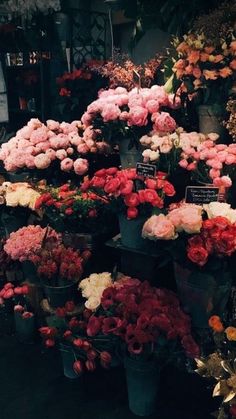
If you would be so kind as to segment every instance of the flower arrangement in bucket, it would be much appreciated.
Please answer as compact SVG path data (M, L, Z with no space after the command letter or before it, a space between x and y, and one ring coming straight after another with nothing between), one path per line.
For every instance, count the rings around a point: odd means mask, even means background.
M225 419L229 418L234 419L236 416L236 384L235 386L236 378L235 362L236 352L236 333L235 320L225 323L217 314L209 318L209 325L213 336L214 348L212 352L207 356L196 359L197 368L196 371L199 375L209 380L214 379L215 384L213 392L213 397L219 396L223 398L218 411L215 416L219 419Z
M7 282L0 291L0 306L4 309L9 312L12 312L13 310L14 305L25 303L25 299L29 292L29 288L27 284L20 285L16 285L10 282Z
M140 152L137 151L140 147L139 138L153 129L163 132L172 132L176 127L175 121L166 110L172 107L179 106L173 100L173 96L168 96L162 86L153 85L150 89L146 88L142 89L133 89L129 92L124 88L120 87L103 91L99 95L98 99L90 104L81 119L86 128L90 126L97 131L96 141L104 141L114 145L119 143L122 167L134 167L136 162L140 157ZM137 155L131 166L124 160L122 161L123 154L133 151L135 154L135 149Z
M101 298L101 304L89 318L87 326L87 334L95 339L101 333L110 338L118 338L121 350L121 356L125 365L129 399L129 405L132 412L140 416L150 414L154 411L157 397L159 370L162 364L176 358L180 351L191 357L196 357L199 352L198 347L191 335L191 324L190 319L181 309L177 297L172 292L151 287L147 282L142 283L138 280L126 277L105 288Z
M27 310L27 307L20 304L18 304L14 306L14 315L15 323L16 335L18 340L23 343L33 343L35 336L36 329L35 328L35 320L34 313L31 311Z
M145 219L151 214L154 209L160 211L164 206L164 201L165 197L174 197L175 190L172 184L166 180L166 174L160 172L152 179L142 177L137 174L134 168L119 170L115 167L107 169L102 169L96 172L90 180L86 179L81 185L81 190L84 191L91 189L109 201L109 206L119 215L119 219L121 231L121 235L123 244L129 247L141 246L144 244L141 238L141 229ZM129 230L132 229L133 233Z
M190 204L183 204L178 208L172 209L165 215L152 216L144 225L143 230L143 237L153 240L160 240L168 242L168 248L175 260L175 271L178 290L181 301L186 310L191 313L194 325L198 327L206 327L209 316L217 310L223 313L229 297L231 286L231 282L230 261L236 250L235 236L236 220L236 211L231 208L229 204L214 202L202 207Z
M39 196L36 202L35 206L37 210L43 210L43 215L51 225L55 227L57 231L74 233L78 232L83 233L88 233L108 230L108 226L103 223L104 218L111 217L108 205L108 200L91 191L85 192L81 192L80 187L74 186L70 183L67 183L57 188L55 187L46 187Z

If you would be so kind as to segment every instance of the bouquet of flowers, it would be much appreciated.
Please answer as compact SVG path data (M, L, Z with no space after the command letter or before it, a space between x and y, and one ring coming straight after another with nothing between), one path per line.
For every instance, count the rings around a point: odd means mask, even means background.
M177 208L170 210L167 215L154 215L146 221L143 227L143 237L153 240L172 240L177 241L177 245L173 247L177 255L177 260L181 260L184 265L191 263L191 265L200 268L205 267L211 267L215 269L220 265L224 266L227 261L236 252L236 243L235 239L236 227L236 211L231 208L229 204L213 202L208 205L201 206L189 204L184 204Z
M113 281L112 280L111 273L107 272L96 274L95 272L88 277L83 279L79 284L79 288L82 292L82 297L86 298L85 307L91 311L95 311L100 305L103 292L105 289L112 285Z
M190 33L184 36L182 40L175 39L173 44L177 54L177 58L172 69L173 73L173 86L175 93L180 87L182 94L189 95L197 93L199 102L203 104L217 105L217 103L223 103L227 101L230 91L232 87L236 68L235 54L236 44L232 28L225 35L224 39L220 39L219 43L215 44L206 37L204 33Z
M20 229L15 232L11 233L4 246L5 252L10 256L12 260L19 260L20 262L29 260L33 256L43 248L44 249L52 248L57 244L61 242L61 236L54 230L49 227L47 228L43 228L38 225L30 225Z
M52 187L47 187L39 197L36 202L35 207L38 210L43 210L43 214L47 217L49 223L55 227L57 231L66 232L83 232L83 233L105 230L107 226L104 226L102 219L103 220L105 216L109 216L107 206L108 201L105 197L101 197L95 193L90 191L82 193L79 187L74 187L69 183L67 183L58 188Z
M2 203L9 207L18 207L16 206L28 207L29 209L36 210L35 206L36 202L40 195L40 193L33 188L29 183L24 182L14 183L8 182L4 182L0 188L0 203L2 198Z
M88 171L88 161L79 157L78 146L84 143L80 121L74 121L70 124L64 122L60 123L53 120L48 120L46 125L41 122L37 119L31 119L25 127L17 131L16 136L12 138L6 143L2 144L0 151L0 158L4 163L5 169L10 172L22 169L36 169L43 170L48 168L54 164L54 170L56 164L62 172L74 172L78 175L82 175Z
M92 126L97 132L97 141L103 140L109 143L117 144L121 140L126 138L130 139L130 146L139 144L138 140L141 136L146 134L153 129L165 133L169 133L174 131L176 127L176 123L167 110L179 106L179 102L175 102L173 96L166 93L163 86L154 85L150 88L145 88L141 89L135 88L128 92L125 88L121 87L114 89L105 90L100 93L98 99L90 104L81 119L85 127Z
M86 179L81 185L81 190L86 191L90 189L95 190L96 192L107 200L116 213L119 212L125 212L128 219L134 219L141 213L151 213L153 209L162 209L164 206L164 200L165 196L172 197L175 195L175 190L172 184L166 180L166 174L159 171L154 179L146 179L143 177L136 174L136 169L127 169L119 170L114 167L107 169L102 169L96 172L90 180Z
M138 279L126 278L124 281L116 282L111 286L106 288L102 294L101 305L96 312L89 317L87 328L87 332L88 336L97 337L101 332L108 337L118 337L120 341L124 356L128 356L140 359L150 359L155 357L167 359L173 356L175 351L182 350L188 357L196 357L199 353L199 349L191 335L191 324L190 319L181 309L177 297L170 291L154 288L147 282L141 283Z
M216 314L209 319L209 325L212 330L213 334L215 350L206 357L196 359L197 367L196 372L200 375L209 379L213 379L216 383L213 392L213 397L219 396L224 397L217 415L215 416L219 419L236 418L236 372L235 368L236 352L236 333L235 320L226 325L224 323Z

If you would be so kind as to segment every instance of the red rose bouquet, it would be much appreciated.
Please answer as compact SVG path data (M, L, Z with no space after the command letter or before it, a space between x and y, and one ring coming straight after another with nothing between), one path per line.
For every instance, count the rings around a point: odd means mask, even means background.
M135 219L140 213L150 214L154 208L161 209L164 207L164 202L165 196L170 197L174 196L175 192L174 186L166 180L166 174L159 171L153 179L147 179L137 174L135 169L129 169L119 170L114 167L107 169L102 169L96 172L92 179L84 181L81 186L81 191L86 191L90 189L94 190L105 199L108 200L115 212L125 212L128 219Z
M172 356L176 350L184 351L187 356L192 357L198 356L199 352L198 346L191 335L191 326L190 317L183 312L176 296L173 292L152 287L148 282L141 282L135 279L129 279L122 282L118 282L104 290L101 301L101 305L97 312L89 318L87 326L87 332L88 336L96 337L101 333L109 337L118 337L125 356L136 357L147 359L157 356L165 359Z

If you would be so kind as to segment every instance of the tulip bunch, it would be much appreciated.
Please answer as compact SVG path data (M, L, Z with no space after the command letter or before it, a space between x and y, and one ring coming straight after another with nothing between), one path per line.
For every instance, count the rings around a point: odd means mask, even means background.
M149 214L153 208L157 208L162 209L164 206L164 200L165 196L171 197L175 195L175 190L173 185L166 180L166 174L159 171L153 179L147 178L137 175L135 168L119 170L114 167L107 169L102 169L96 172L90 180L86 179L81 185L81 190L84 191L91 189L108 199L115 212L120 211L118 212L125 211L128 219L135 219L141 210Z
M9 282L4 285L4 286L0 291L0 305L4 305L4 301L14 299L20 296L23 297L21 296L25 297L29 292L29 290L28 285L16 286L10 282Z
M14 306L14 312L19 314L22 319L28 319L34 317L34 315L31 311L27 311L23 305L19 304L18 304Z

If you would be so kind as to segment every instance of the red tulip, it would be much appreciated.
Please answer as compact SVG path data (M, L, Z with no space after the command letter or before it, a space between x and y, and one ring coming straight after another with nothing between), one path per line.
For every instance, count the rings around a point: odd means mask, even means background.
M83 341L83 343L82 347L84 351L88 351L91 347L92 346L91 343L90 343L87 341Z
M14 296L14 292L12 288L8 288L10 289L5 290L5 292L3 296L4 299L9 299L13 297Z
M73 340L73 344L77 347L82 348L84 343L83 340L78 338L79 339L75 339Z
M19 305L15 305L14 307L14 311L16 312L19 312L20 313L24 311L24 307L23 306L18 304Z
M72 301L67 301L65 305L65 308L66 312L73 312L75 308L75 303Z
M22 293L22 287L18 287L20 286L14 288L14 293L17 295L21 295Z
M25 319L32 318L33 317L33 313L31 312L26 311L27 312L25 312L22 314L22 318Z
M88 371L92 372L96 369L96 365L94 361L92 360L87 360L85 363L85 365Z
M72 336L72 332L70 330L66 330L63 335L64 338L66 339Z
M55 340L53 339L46 339L45 344L46 347L50 348L55 346Z
M84 367L82 361L78 360L76 360L73 365L73 369L76 374L81 375L83 373Z
M10 282L9 282L4 285L4 289L7 290L11 288L14 288L14 285Z
M94 360L97 356L97 352L93 349L89 349L87 352L87 359L90 360Z
M27 295L29 292L29 286L27 285L23 285L21 288L21 292L23 295Z
M100 354L100 358L102 362L106 364L110 364L112 359L111 354L106 351L102 351Z

